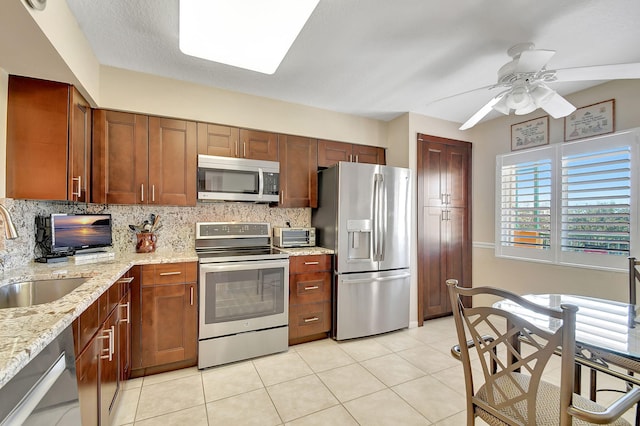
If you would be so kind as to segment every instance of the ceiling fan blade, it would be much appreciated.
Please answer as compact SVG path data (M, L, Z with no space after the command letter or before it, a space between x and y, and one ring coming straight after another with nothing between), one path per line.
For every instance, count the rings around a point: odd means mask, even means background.
M464 130L468 129L472 127L476 124L490 112L492 111L492 107L506 94L502 93L493 98L465 122L458 130Z
M574 106L561 96L554 92L544 104L539 106L543 109L548 113L555 119L561 118L567 116L577 109Z
M628 63L624 64L617 64L581 67L569 68L555 70L556 81L560 82L567 81L590 81L603 80L626 79L636 79L640 78L640 63Z
M554 50L547 50L540 49L536 50L526 50L521 53L514 71L519 73L530 72L537 72L543 68L556 53Z
M457 93L453 95L448 96L436 99L427 103L427 105L429 105L449 99L478 91L483 90L485 90L493 88L497 85L494 84L490 84L492 85L488 85L476 88L466 91Z

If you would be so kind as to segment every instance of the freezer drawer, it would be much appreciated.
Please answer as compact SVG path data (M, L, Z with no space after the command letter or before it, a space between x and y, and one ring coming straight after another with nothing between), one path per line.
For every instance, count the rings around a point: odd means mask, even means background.
M336 340L341 340L367 336L405 328L409 326L410 286L410 279L409 268L400 270L337 275L334 285L335 305L335 317L332 334Z

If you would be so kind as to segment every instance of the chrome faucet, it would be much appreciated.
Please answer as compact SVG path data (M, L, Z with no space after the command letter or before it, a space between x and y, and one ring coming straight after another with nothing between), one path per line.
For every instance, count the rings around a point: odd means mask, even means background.
M6 238L7 239L14 239L18 238L18 234L9 212L6 207L0 204L0 215L2 216Z

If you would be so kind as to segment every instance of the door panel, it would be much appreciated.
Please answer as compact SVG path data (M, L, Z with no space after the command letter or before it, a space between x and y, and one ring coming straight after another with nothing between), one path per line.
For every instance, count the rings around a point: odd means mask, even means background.
M382 251L378 269L383 270L403 268L409 267L410 224L409 213L410 170L381 166L379 169L383 177L382 183L384 191L383 210L380 214L383 222L381 228L383 232L381 245Z

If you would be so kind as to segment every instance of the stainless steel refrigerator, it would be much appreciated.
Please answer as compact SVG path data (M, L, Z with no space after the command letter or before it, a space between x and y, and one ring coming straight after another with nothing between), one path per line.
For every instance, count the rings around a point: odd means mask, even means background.
M332 335L337 341L382 333L408 327L409 323L410 276L409 272L410 230L409 204L410 169L368 164L340 162L336 166L320 171L318 183L319 207L312 211L312 224L316 229L317 245L333 249L335 253L335 273L333 285L333 318Z

